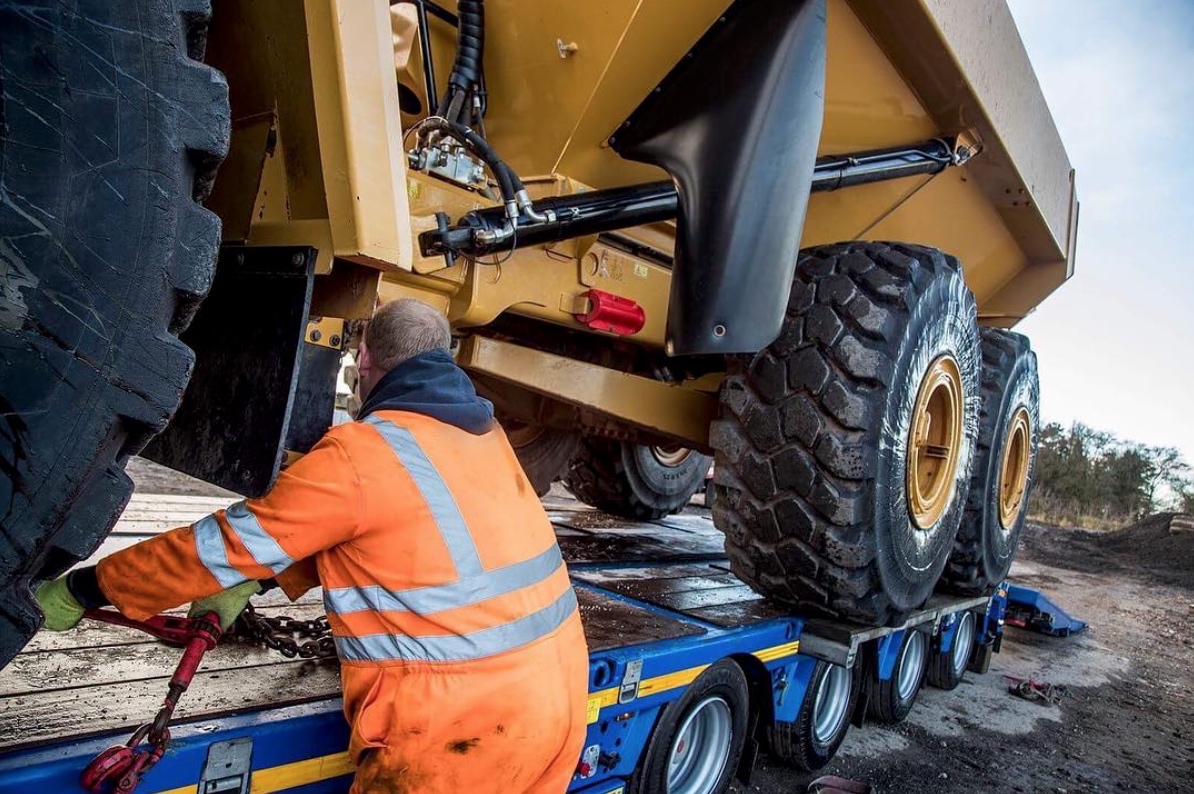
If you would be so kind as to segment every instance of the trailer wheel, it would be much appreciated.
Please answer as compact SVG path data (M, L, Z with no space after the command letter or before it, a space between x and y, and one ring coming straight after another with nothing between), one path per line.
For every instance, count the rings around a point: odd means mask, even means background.
M550 490L552 484L564 474L580 443L579 434L541 425L521 422L513 419L503 418L501 423L524 471L538 495L545 496Z
M569 465L565 484L579 500L603 511L634 520L653 520L681 511L704 484L705 475L713 461L710 457L682 447L638 444L586 436Z
M891 676L887 681L880 680L877 664L872 665L867 681L867 713L879 723L892 724L903 722L910 712L922 686L926 671L929 641L925 634L913 629L907 629Z
M848 732L859 693L857 668L851 669L819 660L814 672L796 720L792 722L776 722L769 728L770 749L776 757L805 771L814 771L821 768L833 758Z
M982 375L982 400L975 457L975 466L965 510L943 578L943 589L966 595L990 594L1009 572L1026 517L1026 506L1034 481L1039 436L1039 389L1037 363L1026 336L1007 331L983 328L981 332L983 364Z
M199 205L211 189L216 166L229 147L230 121L227 84L222 75L201 63L210 11L208 0L85 0L0 1L0 270L5 273L0 315L0 552L0 665L11 659L41 622L30 593L30 582L56 575L91 553L109 530L133 490L122 464L168 423L193 369L193 353L177 339L210 286L220 235L219 219Z
M734 573L761 593L808 610L874 625L894 625L928 598L945 565L961 517L972 465L980 363L975 303L953 258L933 249L901 244L853 243L816 248L800 254L783 332L764 352L730 361L721 392L721 411L709 437L716 452L714 522L725 532Z
M946 690L955 689L963 680L973 649L975 630L975 614L968 611L959 616L959 622L955 628L953 642L949 651L938 650L931 654L926 675L928 683L934 687Z
M747 681L740 667L731 660L721 660L707 669L691 684L680 698L667 706L654 729L641 765L631 783L631 790L640 794L719 794L727 789L738 766L745 744L749 721L750 701Z

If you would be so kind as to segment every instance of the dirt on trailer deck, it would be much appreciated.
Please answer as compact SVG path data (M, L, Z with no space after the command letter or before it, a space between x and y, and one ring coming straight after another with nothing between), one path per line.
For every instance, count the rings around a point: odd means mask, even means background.
M990 792L1194 792L1194 531L1171 531L1172 516L1158 516L1114 534L1029 525L1011 577L1016 584L1042 589L1051 599L1091 626L1085 633L1061 640L1009 627L987 675L970 674L952 693L926 687L906 723L893 727L873 725L852 729L835 760L815 775L801 774L762 755L750 785L735 787L738 793L787 794L804 791L809 781L824 773L871 783L876 794L913 791L919 794ZM140 492L228 497L228 492L135 458L128 467ZM1065 685L1071 695L1056 706L1039 705L1009 695L1007 675ZM557 485L553 490L555 511L564 510L570 496ZM586 512L568 520L602 522L602 517ZM693 505L685 513L707 517L708 511Z
M969 674L956 691L923 690L907 722L894 727L872 725L852 729L835 760L820 772L871 783L876 793L914 791L918 794L965 792L1194 792L1194 533L1169 532L1168 517L1157 517L1123 531L1123 535L1029 525L1010 578L1017 584L1040 589L1074 616L1089 622L1089 630L1062 640L1010 627L987 675ZM764 758L751 784L736 791L775 794L803 791L814 775L800 775ZM1071 695L1056 706L1038 705L1009 695L1007 675L1065 685Z

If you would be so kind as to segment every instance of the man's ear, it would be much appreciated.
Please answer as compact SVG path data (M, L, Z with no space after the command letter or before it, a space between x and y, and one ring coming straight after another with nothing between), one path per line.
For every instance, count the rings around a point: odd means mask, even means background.
M359 347L355 357L357 362L358 371L363 371L372 367L372 362L370 352L363 337L360 341Z

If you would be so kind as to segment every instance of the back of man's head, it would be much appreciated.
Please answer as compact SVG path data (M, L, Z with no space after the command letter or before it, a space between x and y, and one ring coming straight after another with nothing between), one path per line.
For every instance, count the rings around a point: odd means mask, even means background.
M385 304L378 308L367 327L364 340L374 367L380 373L388 372L412 357L437 349L449 350L451 343L450 327L446 318L438 311L427 304L412 298L401 298Z

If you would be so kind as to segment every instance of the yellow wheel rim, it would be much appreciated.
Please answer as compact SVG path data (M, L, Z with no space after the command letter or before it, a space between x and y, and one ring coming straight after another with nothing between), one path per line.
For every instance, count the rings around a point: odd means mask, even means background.
M928 530L938 522L952 499L960 450L963 439L963 393L960 370L953 356L943 355L931 364L921 383L914 409L907 452L906 479L908 510L917 527Z
M1000 519L1003 529L1012 529L1023 508L1028 477L1031 433L1031 422L1027 409L1021 406L1013 416L1011 425L1005 440L999 477L1000 489L999 497Z
M674 445L668 446L652 446L652 452L655 458L662 464L669 467L676 467L680 465L688 458L691 453L691 449Z

